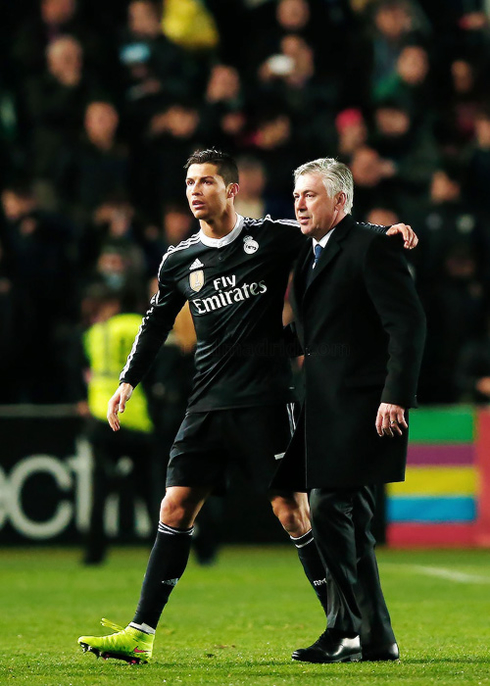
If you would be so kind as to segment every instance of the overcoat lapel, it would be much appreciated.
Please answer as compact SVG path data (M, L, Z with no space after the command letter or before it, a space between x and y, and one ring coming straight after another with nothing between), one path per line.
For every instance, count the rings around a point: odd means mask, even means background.
M338 255L342 248L342 242L355 222L351 216L347 215L337 226L321 255L308 284L308 270L311 269L312 257L312 249L310 240L308 243L307 249L301 256L296 271L296 275L294 281L294 290L296 301L299 304L306 293L317 280L319 276Z
M336 257L342 248L336 240L335 242L335 232L329 240L324 250L323 250L319 260L314 270L311 278L305 289L305 294L323 271L332 261Z

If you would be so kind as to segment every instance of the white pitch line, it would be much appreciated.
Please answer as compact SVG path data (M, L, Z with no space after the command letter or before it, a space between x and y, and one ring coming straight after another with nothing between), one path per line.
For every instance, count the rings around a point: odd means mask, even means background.
M390 567L397 567L401 569L412 570L421 574L441 578L458 583L477 584L490 584L490 577L476 575L445 568L433 567L434 566L415 565L392 563L381 563L381 569L383 566Z

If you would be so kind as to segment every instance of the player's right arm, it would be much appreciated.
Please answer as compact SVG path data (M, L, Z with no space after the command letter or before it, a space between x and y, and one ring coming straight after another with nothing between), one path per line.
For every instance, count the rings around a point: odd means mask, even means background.
M120 376L120 385L109 402L107 416L109 423L114 430L119 430L118 412L123 412L127 401L130 397L134 388L142 379L150 367L173 326L176 317L186 301L185 296L177 289L175 273L168 260L170 253L166 252L159 271L159 288L157 293L152 297L149 308L143 318L129 355Z
M107 417L109 424L113 431L118 431L120 428L120 424L118 416L118 413L123 413L125 409L126 403L130 398L134 389L129 383L122 383L111 398L108 404Z

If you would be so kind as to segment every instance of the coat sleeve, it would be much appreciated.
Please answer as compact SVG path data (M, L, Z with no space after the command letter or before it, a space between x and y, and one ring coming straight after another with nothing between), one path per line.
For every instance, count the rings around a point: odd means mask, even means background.
M364 270L365 283L370 298L381 320L382 325L389 338L388 349L387 376L380 402L400 405L405 408L416 406L416 392L423 352L426 333L426 323L425 316L403 253L401 240L384 236L375 236L369 245L366 255Z
M286 347L287 354L289 358L295 358L303 355L304 353L302 346L297 333L296 322L292 322L283 328L283 337Z
M159 290L151 299L149 308L143 318L129 355L120 376L120 383L125 382L130 384L134 387L140 382L151 366L161 346L165 342L177 315L182 308L186 300L185 296L178 290L167 261L164 257L159 273Z

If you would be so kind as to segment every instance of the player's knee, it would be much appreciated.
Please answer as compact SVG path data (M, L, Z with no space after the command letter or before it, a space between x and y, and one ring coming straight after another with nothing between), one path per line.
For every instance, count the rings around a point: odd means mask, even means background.
M166 496L162 501L160 511L160 521L168 526L175 528L189 528L192 526L194 518L194 508L190 508L188 504L181 500L174 497Z
M272 500L273 512L280 522L285 531L292 536L297 537L302 535L308 531L311 527L309 520L308 513L294 501L280 498Z

